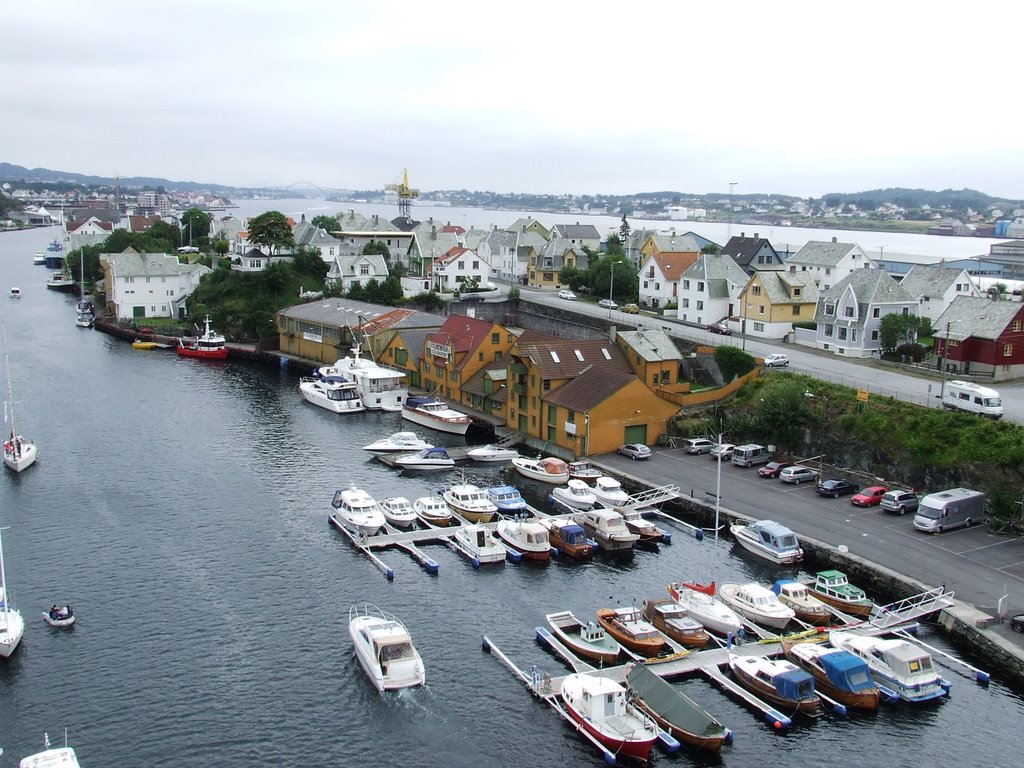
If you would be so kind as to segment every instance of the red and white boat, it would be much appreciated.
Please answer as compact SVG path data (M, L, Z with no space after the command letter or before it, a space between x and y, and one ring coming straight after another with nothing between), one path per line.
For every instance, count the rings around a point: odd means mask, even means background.
M614 755L625 755L645 761L649 759L651 747L658 736L658 727L654 721L628 701L626 688L609 677L593 674L570 674L563 679L560 693L569 714L578 725L610 751Z
M204 323L204 333L198 337L187 339L179 339L177 351L178 356L205 359L215 359L220 360L228 358L228 350L224 336L213 331L210 326L210 318L207 314Z

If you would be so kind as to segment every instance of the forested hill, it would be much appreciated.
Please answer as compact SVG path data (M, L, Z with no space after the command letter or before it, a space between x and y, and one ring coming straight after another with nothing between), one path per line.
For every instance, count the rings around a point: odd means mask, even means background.
M1000 203L1021 203L1016 201L993 197L979 191L970 189L936 191L921 189L897 188L886 188L853 193L828 193L822 197L824 204L831 207L849 204L855 205L861 210L875 210L881 205L889 203L908 209L919 209L926 206L936 209L971 210L982 211Z

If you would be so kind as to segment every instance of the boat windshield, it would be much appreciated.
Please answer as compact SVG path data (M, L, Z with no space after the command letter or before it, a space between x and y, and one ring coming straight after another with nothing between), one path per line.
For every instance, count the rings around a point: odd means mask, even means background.
M404 641L402 642L384 644L379 647L378 656L381 662L384 663L406 659L410 659L414 657L414 650L411 642Z

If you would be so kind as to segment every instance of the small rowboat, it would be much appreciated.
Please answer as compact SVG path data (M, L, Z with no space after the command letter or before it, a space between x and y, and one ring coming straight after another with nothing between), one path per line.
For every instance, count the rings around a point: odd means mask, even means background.
M607 634L602 627L593 622L583 623L569 611L547 614L546 619L558 639L567 647L582 658L602 664L610 665L615 663L622 649L619 643Z

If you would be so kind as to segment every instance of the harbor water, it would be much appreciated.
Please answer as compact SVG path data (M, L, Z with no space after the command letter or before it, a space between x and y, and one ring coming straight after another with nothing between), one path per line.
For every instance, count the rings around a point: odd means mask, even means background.
M18 429L40 445L37 466L0 478L0 518L9 591L27 621L22 646L0 669L0 768L42 748L44 731L60 742L65 728L84 768L150 766L479 766L602 766L601 756L480 647L485 633L521 666L561 675L565 667L532 640L546 613L567 609L589 618L597 609L664 596L670 580L769 581L781 572L734 553L729 539L698 541L679 528L671 545L638 550L630 560L503 564L478 570L442 545L424 545L441 569L431 576L398 550L381 554L396 574L391 582L326 522L334 489L356 484L376 496L422 496L462 479L463 472L404 476L360 451L360 446L409 426L395 413L336 416L302 401L295 372L243 363L179 359L171 351L139 351L123 340L74 326L74 298L45 289L46 269L32 265L32 255L56 235L56 229L0 234L0 285L21 287L23 299L3 299L0 316L6 330ZM660 764L829 766L1019 765L1024 748L1024 698L996 677L986 689L951 670L944 671L954 683L950 699L926 707L885 706L876 713L802 721L784 735L701 678L678 683L736 733L719 757L687 752L654 758ZM346 628L349 606L366 600L404 619L426 666L426 687L382 695L375 692L356 661ZM508 467L471 466L463 475L481 486L515 482L539 505L546 489L513 476ZM80 620L71 630L51 629L41 615L53 603L72 603ZM940 634L922 626L927 641L948 648ZM464 439L430 434L447 446Z

